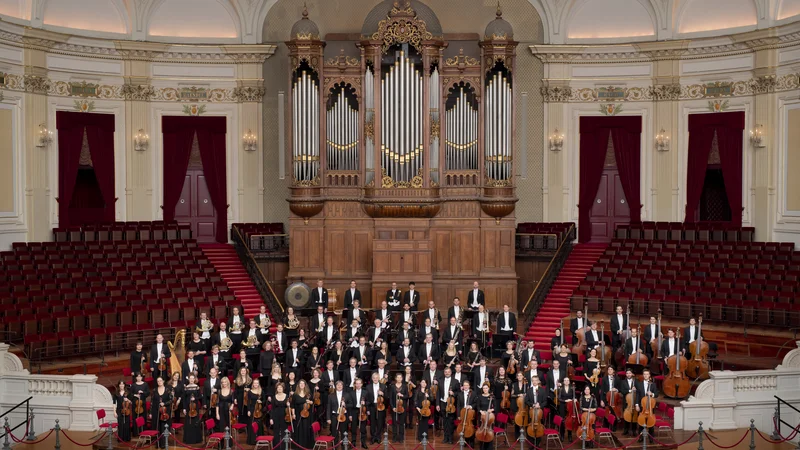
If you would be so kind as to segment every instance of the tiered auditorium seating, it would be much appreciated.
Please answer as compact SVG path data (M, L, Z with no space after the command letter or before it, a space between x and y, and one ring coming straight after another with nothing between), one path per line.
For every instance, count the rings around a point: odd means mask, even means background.
M285 236L283 223L238 223L231 225L234 229L232 232L238 231L251 251L264 252L262 251L271 252L283 250L288 250L288 236Z
M638 314L656 314L659 307L667 317L686 317L702 314L712 320L783 327L795 326L800 315L800 252L794 250L794 243L758 242L723 242L688 240L651 240L643 239L614 239L573 295L572 307L580 308L584 300L588 300L590 310L613 312L617 304L626 305L630 303Z
M175 222L151 221L153 222L116 222L109 224L88 225L53 229L54 241L59 242L100 241L119 241L191 239L191 230L189 224L179 224Z
M619 239L674 240L690 240L735 242L740 241L750 242L754 240L755 228L734 226L729 223L705 222L689 224L676 222L643 222L638 224L618 226L615 232L615 237Z
M516 236L516 249L519 251L531 251L542 250L553 251L558 249L559 245L574 232L574 223L570 222L564 223L521 223L517 225Z
M30 358L130 349L136 341L160 331L195 325L199 312L208 312L211 317L219 319L228 316L229 309L235 302L235 297L195 240L177 238L172 240L18 243L9 251L0 253L0 328L14 341L24 340ZM46 346L46 351L36 350Z

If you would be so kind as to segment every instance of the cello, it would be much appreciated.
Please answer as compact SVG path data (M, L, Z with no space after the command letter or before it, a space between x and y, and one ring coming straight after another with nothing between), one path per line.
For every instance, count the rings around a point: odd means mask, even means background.
M612 357L612 349L605 345L604 327L604 323L605 322L601 321L601 331L600 335L601 339L600 344L600 355L599 357L601 361L600 366L601 370L604 371Z
M482 413L481 420L481 424L479 428L476 432L476 440L480 442L493 442L495 437L494 429L493 425L495 421L495 415L491 412L492 406L493 396L490 395L488 410Z
M525 392L517 397L516 403L517 407L517 413L515 414L514 421L517 426L521 428L525 428L529 422L529 417L528 410L525 404Z
M575 390L572 386L572 392L573 396L571 400L567 400L568 404L566 407L567 412L567 416L565 422L565 429L568 431L577 432L580 426L578 410L577 403L575 396Z
M639 414L637 422L641 426L650 428L654 427L656 422L656 418L653 410L656 405L656 401L648 394L650 393L645 393L644 397L641 401L641 411Z
M647 356L643 352L640 345L637 345L637 348L631 354L628 358L627 361L628 364L647 365L649 360ZM637 341L641 344L641 329L639 326L637 329Z
M609 390L606 395L607 412L612 414L617 418L622 418L623 414L623 406L622 401L623 401L621 393L615 388L613 390Z
M686 375L687 359L683 356L682 351L668 358L667 363L669 369L669 373L665 378L663 382L663 391L666 396L672 398L684 398L688 396L690 391L691 385L689 380ZM680 330L678 330L677 341L680 342Z
M460 427L461 429L459 433L462 434L466 438L472 438L475 434L474 419L475 413L474 409L470 408L464 407L461 414L460 419Z
M530 413L531 419L526 431L529 436L535 438L541 438L544 434L544 427L542 424L543 411L540 407L536 407L535 405L530 408L531 409Z
M661 311L659 308L658 312L657 327L657 337L654 341L650 343L651 348L653 357L650 363L650 368L651 373L656 374L662 374L661 367L659 362L661 347L663 340L663 335L661 331Z
M595 436L595 431L594 427L596 420L596 416L593 411L597 409L592 407L592 402L597 401L591 396L588 411L581 413L581 429L585 431L585 434L581 433L580 437L583 441L585 435L585 439L594 441Z
M614 357L618 367L622 367L625 366L625 344L627 340L631 335L630 324L630 303L626 307L626 329L621 333L620 338L620 345L615 354Z
M586 332L588 328L588 303L586 303L584 313L584 327L577 330L575 334L577 339L577 343L572 347L572 353L580 355L585 353L587 347L586 336Z
M630 423L636 423L638 418L638 411L635 410L636 389L634 386L631 391L626 395L626 402L627 406L623 414L623 421Z
M698 326L697 339L693 342L689 344L689 350L693 358L687 363L687 372L689 376L698 379L707 379L708 377L709 367L707 357L709 350L709 345L702 337L702 315L699 315Z

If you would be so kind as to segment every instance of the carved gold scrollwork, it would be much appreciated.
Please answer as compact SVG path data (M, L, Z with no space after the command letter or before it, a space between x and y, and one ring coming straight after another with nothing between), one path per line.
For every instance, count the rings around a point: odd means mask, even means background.
M384 188L411 188L418 189L423 187L423 173L421 167L418 171L417 175L412 178L410 182L400 181L394 181L391 176L388 176L385 168L382 168L381 187Z
M480 64L479 60L470 56L464 54L464 49L460 47L459 54L451 58L447 58L445 61L445 66L452 67L479 66Z
M319 186L320 184L320 180L319 176L318 176L311 180L294 180L292 184L297 187L310 187Z
M423 41L434 39L432 33L427 30L427 26L424 21L418 18L408 2L403 5L396 4L390 12L386 19L380 21L378 25L378 29L372 36L372 40L382 41L382 52L385 54L392 45L397 44L408 43L419 52Z
M329 59L325 62L325 67L337 67L341 70L344 70L348 67L355 67L360 66L360 62L358 58L344 55L345 49L341 49L340 55Z
M439 119L434 119L436 118L431 117L430 134L430 138L431 144L435 138L436 139L440 137L441 127L441 125Z
M372 141L374 140L374 136L375 128L374 119L372 119L365 122L364 126L364 130L366 138Z

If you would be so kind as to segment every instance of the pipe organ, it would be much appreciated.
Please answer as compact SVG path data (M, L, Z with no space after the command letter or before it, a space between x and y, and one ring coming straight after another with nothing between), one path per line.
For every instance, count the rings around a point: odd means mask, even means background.
M294 167L288 201L293 214L290 219L290 279L339 278L347 285L352 278L380 290L400 272L414 280L423 292L441 286L443 298L452 298L457 283L469 286L480 275L485 286L488 276L497 283L496 297L511 304L517 288L514 267L515 190L513 177L515 104L514 79L516 45L512 28L499 11L482 33L446 35L433 11L420 0L381 0L367 16L359 34L334 34L325 42L307 12L294 25L287 45L292 85L287 116L292 119L289 149Z

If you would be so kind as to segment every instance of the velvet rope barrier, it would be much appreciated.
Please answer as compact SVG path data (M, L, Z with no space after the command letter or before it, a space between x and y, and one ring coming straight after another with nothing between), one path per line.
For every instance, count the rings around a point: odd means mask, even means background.
M193 447L189 445L184 443L177 439L176 435L173 434L173 439L177 445L179 445L186 448L190 450L204 450L204 448L202 447ZM235 441L231 436L231 440Z
M692 435L689 436L689 438L682 442L678 444L665 444L659 441L652 436L650 436L653 441L654 442L659 445L664 446L668 448L677 448L681 446L690 442L698 433L696 430Z
M135 449L142 449L149 448L153 446L163 438L163 434L158 436L157 439L151 441L149 445L142 447L136 445L132 445L126 441L122 440L120 436L114 431L114 435L119 443L128 448Z
M34 441L26 441L20 440L12 434L10 428L6 427L5 429L7 433L15 443L22 444L36 444L40 443L45 440L53 433L54 429L52 429L42 438L38 440Z
M594 439L591 439L591 441L601 448L614 450L627 448L637 442L638 442L639 436L640 438L642 434L641 432L638 436L634 438L629 442L621 447L608 447L602 444L598 441Z
M772 441L764 437L759 430L757 430L759 434L762 438L770 443L780 443L794 439L800 432L800 423L791 432L788 437L785 437L778 432L777 434L783 439L779 441ZM773 425L775 430L778 431L778 423L777 418L773 417Z
M68 440L74 444L81 447L87 447L92 446L98 442L102 440L107 438L107 432L104 432L102 436L98 439L95 441L88 444L81 444L75 441L67 435L66 431L65 430L61 430L61 432L64 436Z
M707 433L704 434L708 437L708 442L711 442L710 443L718 448L725 449L729 449L733 448L737 446L748 436L749 432L749 430L744 433L744 434L740 440L736 443L730 446L723 446L716 443L713 440L717 438L713 438Z

